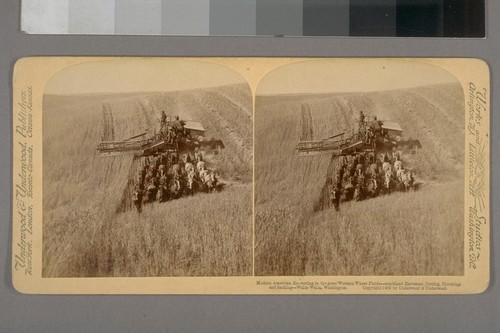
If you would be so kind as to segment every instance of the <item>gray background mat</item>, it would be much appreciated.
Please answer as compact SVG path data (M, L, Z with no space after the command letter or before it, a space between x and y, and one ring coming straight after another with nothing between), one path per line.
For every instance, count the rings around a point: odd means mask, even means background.
M500 103L500 80L498 75L500 68L500 1L490 1L488 11L488 38L483 40L359 38L334 38L200 37L48 36L22 35L19 28L19 1L3 1L0 16L0 212L0 332L124 332L203 331L224 332L247 331L306 332L500 332L500 288L498 281L500 228L495 223L500 216L498 204L500 185L500 130L500 119L497 108ZM20 294L13 289L10 274L11 238L12 114L11 116L13 63L22 56L73 55L184 56L320 56L352 57L369 56L476 57L484 59L490 64L492 79L492 170L491 179L492 197L492 271L490 288L483 294L467 296L142 296L32 296Z

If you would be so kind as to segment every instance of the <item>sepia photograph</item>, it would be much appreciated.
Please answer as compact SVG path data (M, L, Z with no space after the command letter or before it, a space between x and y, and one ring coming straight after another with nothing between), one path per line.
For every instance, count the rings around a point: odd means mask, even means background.
M465 102L463 88L455 76L437 66L403 60L363 59L346 61L317 59L282 66L268 73L260 82L256 92L255 125L255 275L263 276L459 276L464 274L464 112Z
M150 277L173 276L240 276L252 274L252 95L248 85L242 76L222 65L186 60L147 60L116 59L89 62L68 67L56 73L45 85L43 99L43 277Z
M141 294L472 294L483 292L489 285L489 74L487 65L479 59L341 58L173 58L37 57L18 60L14 75L14 142L12 271L15 288L24 293Z

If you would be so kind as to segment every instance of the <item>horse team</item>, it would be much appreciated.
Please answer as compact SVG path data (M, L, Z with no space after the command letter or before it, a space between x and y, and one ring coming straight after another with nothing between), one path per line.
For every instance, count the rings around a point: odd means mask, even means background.
M340 203L354 200L358 201L397 191L406 191L414 189L414 176L413 171L404 169L399 153L393 152L391 157L387 152L382 154L378 159L374 153L361 153L340 157L340 162L333 176L327 179L327 187L329 195L330 203L333 207L338 211Z
M141 163L137 171L134 182L134 189L132 195L132 200L138 212L141 212L142 206L149 203L155 202L164 202L200 192L204 192L208 193L216 191L218 187L218 181L214 170L207 169L201 152L196 152L194 155L187 153L182 154L180 160L177 153L164 153L153 156L148 156L141 158Z

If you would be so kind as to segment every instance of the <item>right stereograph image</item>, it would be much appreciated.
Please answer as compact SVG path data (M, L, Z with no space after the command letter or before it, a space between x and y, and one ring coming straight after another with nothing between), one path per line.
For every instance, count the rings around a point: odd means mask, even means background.
M464 274L464 96L462 87L455 77L440 67L415 61L379 59L305 61L282 66L266 74L257 88L255 106L255 276L458 276Z

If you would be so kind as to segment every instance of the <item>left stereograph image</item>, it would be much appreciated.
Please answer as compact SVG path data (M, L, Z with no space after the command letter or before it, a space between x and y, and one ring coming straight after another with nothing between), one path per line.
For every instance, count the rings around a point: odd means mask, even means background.
M136 277L159 276L243 276L252 274L252 100L250 88L241 76L224 66L191 60L129 60L90 61L64 69L51 78L45 87L43 101L43 277Z

